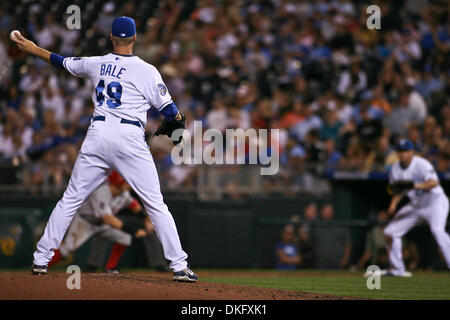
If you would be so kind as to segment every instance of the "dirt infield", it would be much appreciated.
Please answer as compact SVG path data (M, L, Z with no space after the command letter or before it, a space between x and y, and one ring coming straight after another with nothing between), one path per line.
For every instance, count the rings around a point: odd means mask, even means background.
M81 289L69 290L65 284L70 274L62 273L52 273L42 276L31 275L25 272L21 273L13 273L5 272L0 274L0 300L33 300L37 299L44 300L163 300L315 300L356 299L351 297L344 297L286 290L281 290L248 286L232 285L200 281L196 283L179 283L171 281L171 273L129 273L117 275L94 273L81 273ZM216 271L213 276L221 276ZM207 275L199 274L200 278Z

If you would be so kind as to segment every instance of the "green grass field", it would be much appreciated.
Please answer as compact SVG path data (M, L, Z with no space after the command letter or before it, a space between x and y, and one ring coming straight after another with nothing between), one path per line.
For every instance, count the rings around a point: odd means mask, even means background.
M418 272L414 274L412 278L384 277L381 278L381 289L377 289L369 290L366 285L367 279L363 277L361 273L344 272L340 271L336 272L302 271L295 271L287 275L280 275L275 272L269 272L264 276L258 275L258 271L255 271L255 277L251 276L252 271L247 270L248 276L244 277L240 276L226 276L227 271L223 271L224 276L218 277L209 277L203 278L200 280L222 283L254 286L315 293L376 299L423 300L450 300L450 274L447 272Z

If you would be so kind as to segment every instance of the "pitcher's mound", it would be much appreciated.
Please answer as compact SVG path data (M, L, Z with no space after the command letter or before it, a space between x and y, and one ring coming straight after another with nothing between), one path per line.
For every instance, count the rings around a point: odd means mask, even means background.
M29 299L50 300L72 299L77 300L197 300L284 300L349 299L353 298L303 292L246 286L222 284L202 281L199 273L200 281L195 283L186 283L172 282L171 273L131 273L116 275L92 273L81 273L81 289L68 290L66 282L70 274L62 273L50 273L46 275L34 275L23 273L0 273L0 299L31 300Z

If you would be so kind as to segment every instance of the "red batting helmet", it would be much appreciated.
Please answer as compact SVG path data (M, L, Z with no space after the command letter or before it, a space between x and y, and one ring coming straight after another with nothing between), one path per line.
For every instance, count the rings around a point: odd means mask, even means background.
M109 183L117 187L117 188L121 188L126 182L116 171L114 171L108 176Z

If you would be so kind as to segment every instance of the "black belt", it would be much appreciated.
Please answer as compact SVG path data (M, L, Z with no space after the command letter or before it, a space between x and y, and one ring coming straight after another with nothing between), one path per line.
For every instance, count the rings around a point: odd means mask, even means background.
M136 126L141 127L141 125L139 121L135 121L124 119L122 118L120 122L121 123L131 124ZM93 121L105 121L105 116L95 116L94 118L93 116Z

